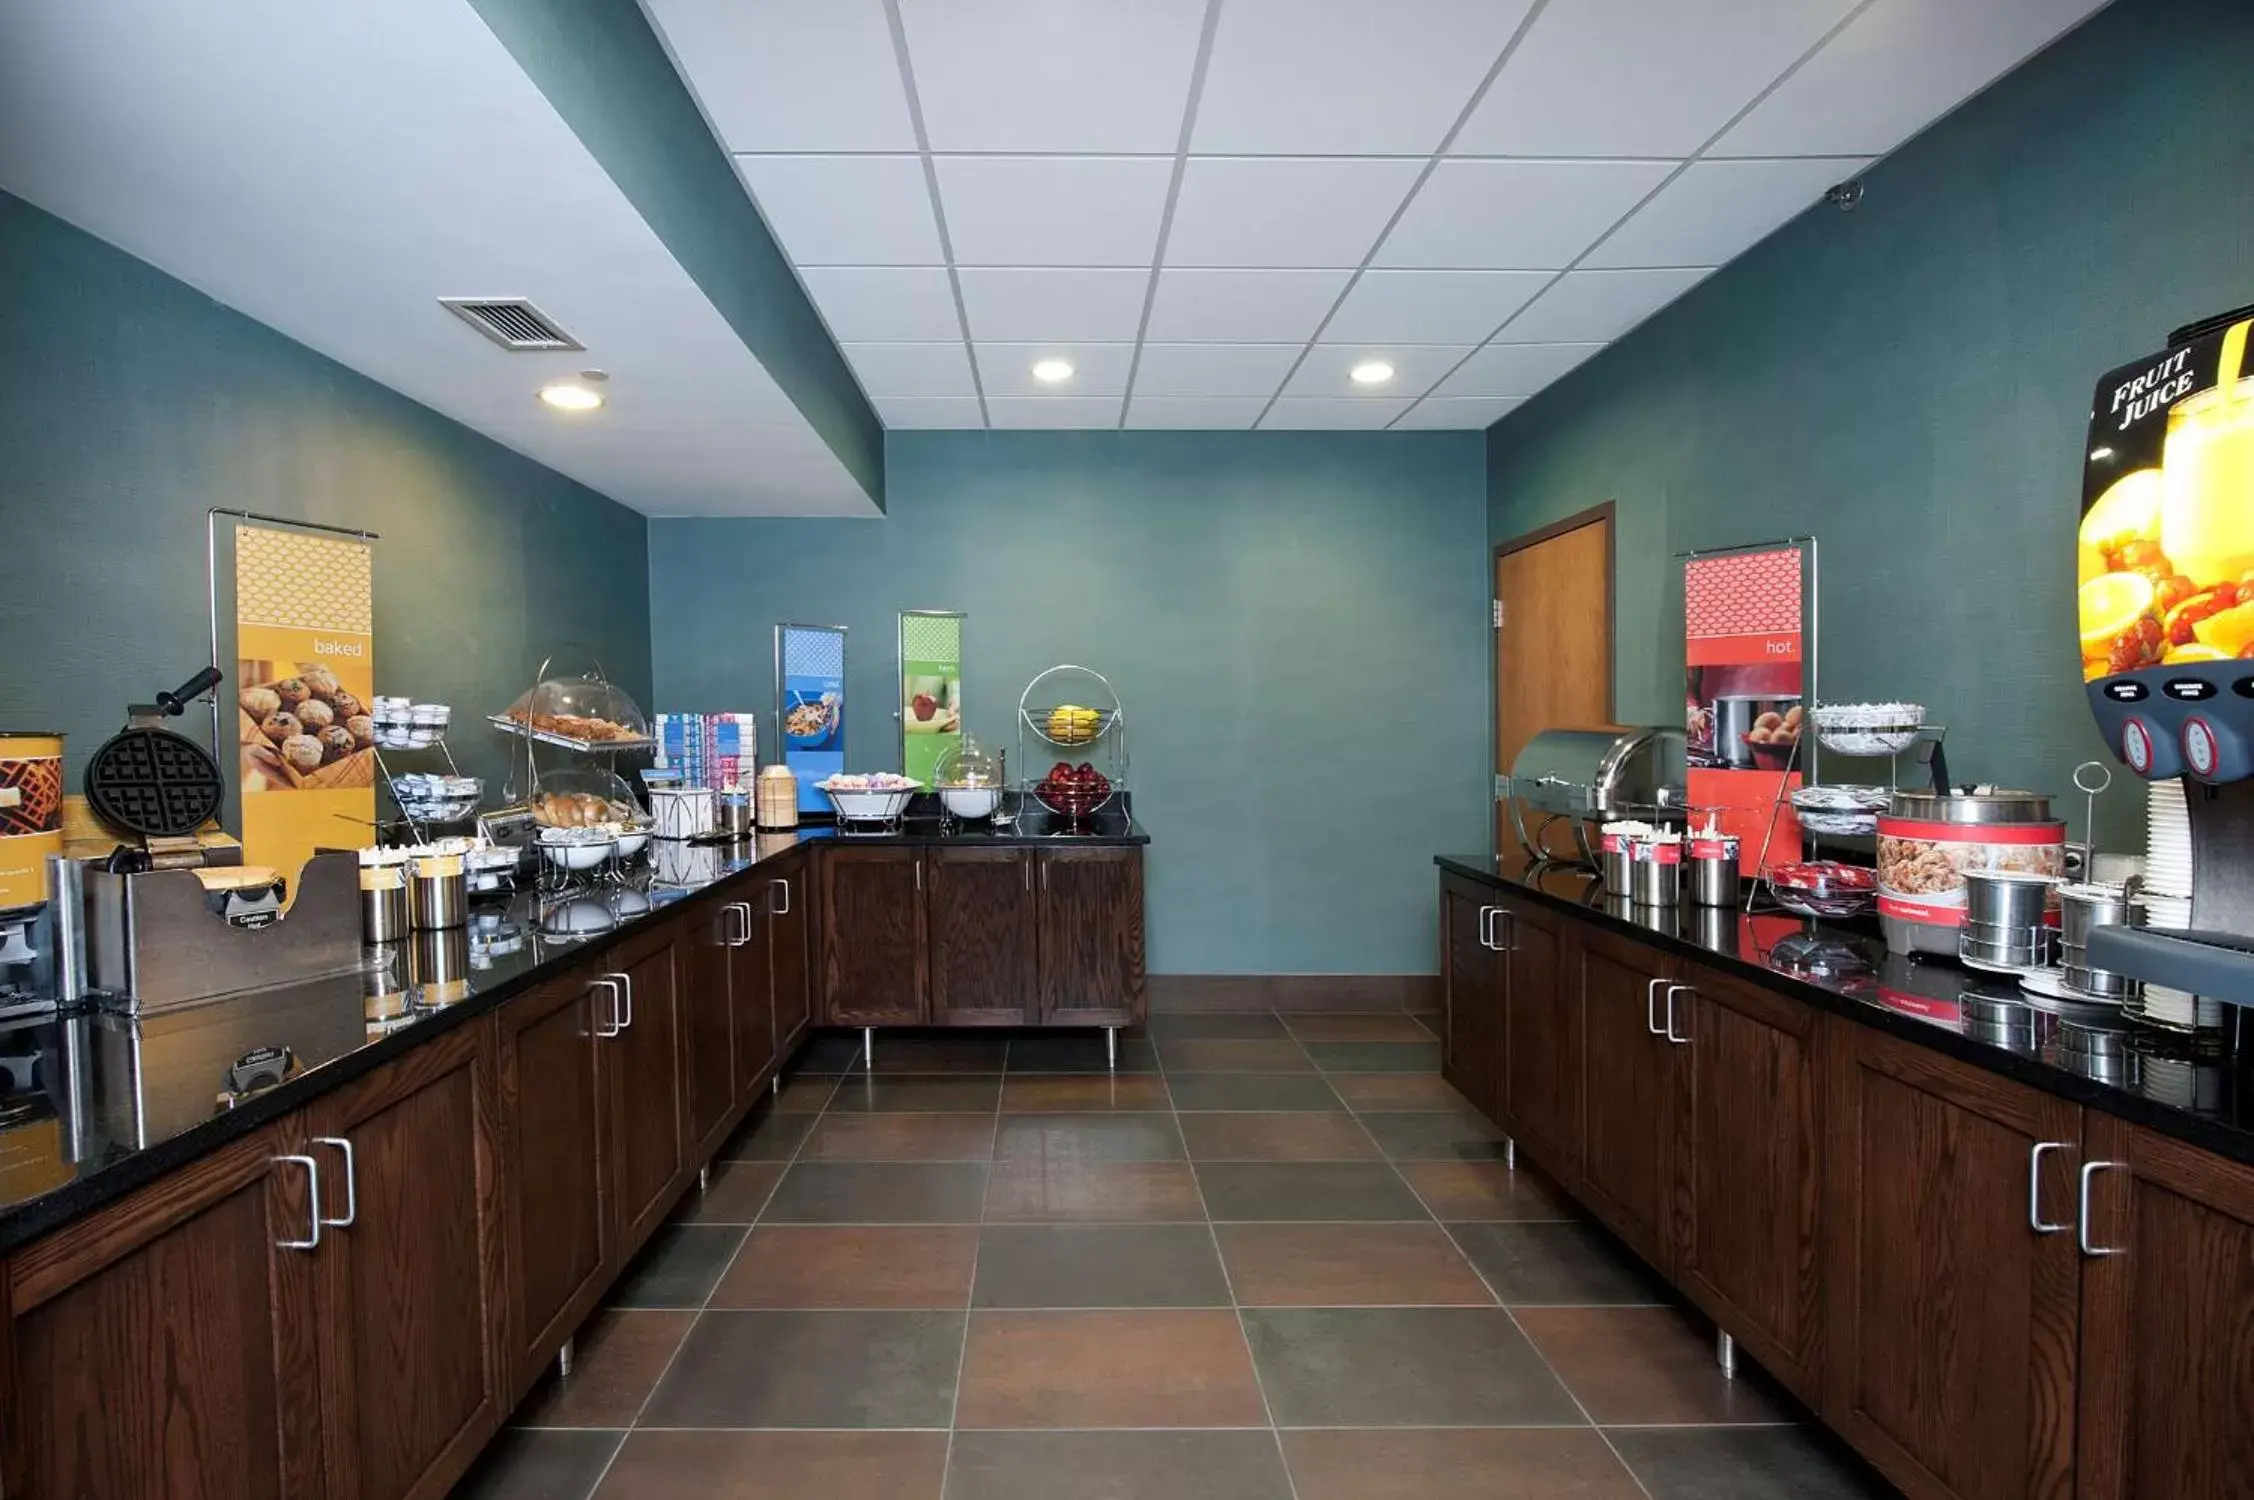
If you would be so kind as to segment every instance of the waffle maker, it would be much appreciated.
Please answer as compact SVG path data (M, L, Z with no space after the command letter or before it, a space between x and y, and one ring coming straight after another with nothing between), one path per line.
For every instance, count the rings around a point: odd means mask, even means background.
M155 704L130 706L127 727L95 749L86 770L83 787L90 809L107 829L128 839L111 852L105 868L118 874L240 863L239 848L205 849L196 833L220 813L225 782L212 752L164 725L165 719L180 716L187 704L218 685L223 674L209 666L176 689L158 694Z

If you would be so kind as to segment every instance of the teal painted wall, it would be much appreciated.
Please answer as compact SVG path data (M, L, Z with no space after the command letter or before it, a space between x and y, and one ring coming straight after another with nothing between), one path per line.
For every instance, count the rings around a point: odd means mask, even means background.
M1952 774L2066 792L2081 823L2072 766L2105 752L2083 700L2073 614L2074 530L2088 398L2100 373L2161 345L2174 326L2254 300L2254 144L2245 81L2254 74L2254 9L2240 0L2120 0L1868 173L1863 206L1849 214L1818 206L1488 432L1492 534L1502 540L1607 498L1619 502L1619 708L1630 720L1673 721L1681 714L1681 587L1674 552L1807 531L1820 538L1822 693L1833 700L1913 697L1948 724ZM2109 839L2141 839L2142 802L2125 773L2099 822Z
M1128 707L1137 812L1155 838L1146 870L1151 970L1164 973L1424 973L1436 967L1431 856L1447 848L1485 847L1484 532L1479 434L893 433L888 444L888 516L881 520L652 521L650 575L659 708L757 710L772 736L772 627L778 619L849 626L848 764L859 770L897 767L896 613L913 607L967 610L966 719L972 733L1015 754L1014 714L1020 691L1038 670L1070 660L1110 675Z
M378 686L482 715L521 693L545 649L563 640L585 641L638 697L648 697L649 645L645 518L298 344L13 196L0 196L0 489L0 726L60 728L70 735L73 778L94 746L123 725L125 706L178 683L207 660L206 509L217 506L376 530ZM505 741L472 721L454 737L467 770L498 777ZM187 724L200 740L209 722L193 711Z

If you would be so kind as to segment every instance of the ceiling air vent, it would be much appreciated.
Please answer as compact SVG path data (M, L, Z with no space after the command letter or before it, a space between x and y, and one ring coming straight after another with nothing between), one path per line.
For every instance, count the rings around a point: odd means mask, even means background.
M579 350L585 347L525 298L441 298L439 302L500 346L513 351Z

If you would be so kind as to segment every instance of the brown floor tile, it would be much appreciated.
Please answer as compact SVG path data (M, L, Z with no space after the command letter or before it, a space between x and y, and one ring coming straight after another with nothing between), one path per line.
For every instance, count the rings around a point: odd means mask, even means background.
M1288 1035L1284 1023L1271 1011L1241 1012L1163 1012L1150 1017L1148 1027L1149 1035L1157 1041L1285 1039Z
M1195 1113L1180 1117L1181 1130L1193 1161L1344 1161L1376 1159L1382 1153L1353 1116L1344 1112L1248 1112L1244 1113Z
M1107 1224L988 1225L980 1232L974 1307L1030 1309L1152 1307L1185 1308L1230 1306L1230 1289L1217 1256L1210 1226L1199 1223L1146 1225Z
M1328 1083L1353 1109L1370 1111L1467 1110L1473 1107L1463 1095L1437 1073L1335 1073L1327 1076Z
M1792 1418L1768 1397L1764 1382L1749 1375L1726 1380L1714 1361L1712 1332L1672 1307L1531 1307L1518 1310L1516 1321L1599 1425L1706 1425L1783 1422Z
M801 1074L836 1075L855 1071L861 1067L862 1038L859 1031L824 1030L807 1038L793 1057L787 1060L786 1073L792 1077Z
M962 1308L968 1304L979 1231L971 1225L768 1226L756 1229L713 1294L711 1306L723 1308L879 1308L883 1309Z
M1495 1300L1438 1224L1289 1224L1235 1223L1215 1227L1237 1303L1243 1306L1493 1306Z
M1392 1160L1494 1161L1504 1159L1504 1133L1483 1116L1467 1109L1458 1111L1360 1112L1361 1122Z
M993 1118L970 1114L834 1113L824 1116L801 1150L800 1161L984 1161L991 1157L995 1130Z
M515 1427L502 1430L451 1494L450 1500L577 1500L588 1495L618 1449L624 1433L589 1429L538 1430Z
M1166 1111L1172 1105L1165 1078L1154 1074L1015 1075L1004 1078L1000 1110L1005 1114Z
M1289 1430L1280 1436L1299 1500L1497 1500L1644 1500L1644 1492L1594 1429Z
M1397 1168L1438 1219L1448 1222L1567 1220L1576 1216L1568 1198L1548 1177L1525 1165L1513 1172L1497 1161L1417 1161L1399 1163Z
M1419 1011L1410 1013L1435 1040L1442 1039L1445 1017L1443 1012L1435 1011Z
M1258 1427L1268 1422L1238 1319L1232 1311L983 1312L972 1315L955 1424L961 1428Z
M889 1500L939 1500L949 1446L946 1432L646 1431L633 1433L618 1455L595 1500L794 1500L859 1500L865 1496Z
M1429 1044L1434 1036L1407 1013L1346 1013L1322 1014L1310 1012L1290 1015L1286 1019L1291 1033L1303 1042L1360 1042Z
M1618 1306L1667 1304L1671 1298L1668 1288L1630 1249L1592 1222L1465 1223L1451 1226L1459 1245L1506 1305Z
M749 1118L719 1150L716 1157L721 1160L745 1160L790 1161L814 1126L817 1116L803 1113L784 1114L762 1109Z
M797 1077L786 1079L781 1089L772 1093L769 1107L777 1114L820 1113L837 1087L838 1077L827 1074L802 1074Z
M947 1500L1291 1500L1290 1484L1274 1439L1267 1431L1142 1432L965 1432L956 1435L948 1468Z
M607 1298L612 1306L665 1309L700 1307L736 1252L747 1232L742 1226L669 1224L660 1227L623 1273Z
M1898 1492L1828 1433L1817 1427L1628 1428L1607 1434L1654 1500L1844 1500L1895 1496Z
M1310 1072L1315 1067L1298 1042L1287 1039L1243 1040L1199 1039L1158 1042L1158 1053L1164 1067L1169 1073L1228 1072Z
M1002 1117L992 1153L996 1161L1148 1162L1185 1159L1185 1148L1172 1116L1164 1114L1085 1113Z
M1416 1042L1309 1042L1304 1046L1316 1065L1326 1073L1406 1072L1436 1074L1441 1064L1441 1048L1437 1041Z
M960 1364L965 1314L959 1311L707 1311L699 1317L640 1419L649 1427L875 1429L941 1428L948 1424Z
M711 1166L709 1186L701 1192L693 1190L684 1198L675 1216L677 1222L701 1224L752 1224L787 1167L781 1161L714 1161Z
M1242 1313L1267 1399L1278 1427L1475 1427L1575 1425L1585 1420L1566 1391L1501 1308L1413 1307L1409 1308L1255 1308Z
M1076 1031L1012 1039L1009 1049L1007 1071L1012 1074L1035 1073L1155 1073L1160 1069L1153 1043L1146 1038L1121 1035L1117 1040L1115 1058L1107 1049L1106 1039L1100 1032Z
M1277 1162L1209 1162L1198 1165L1198 1181L1213 1221L1405 1221L1430 1219L1424 1207L1390 1165L1374 1161L1339 1163Z
M1196 1177L1187 1162L1130 1163L1027 1160L996 1163L991 1167L985 1202L985 1218L991 1222L1203 1222L1205 1213Z
M912 1163L804 1162L794 1165L779 1184L762 1216L763 1222L812 1224L977 1223L988 1169L979 1163Z
M1178 1112L1312 1111L1342 1111L1347 1107L1319 1073L1206 1073L1177 1075L1167 1080Z
M842 1080L828 1104L829 1113L896 1112L992 1114L998 1105L1001 1080L999 1075L926 1076L910 1075L877 1077L858 1073Z
M1006 1037L889 1037L881 1031L874 1040L872 1072L880 1075L899 1074L998 1074L1004 1070L1009 1044Z
M534 1427L629 1428L695 1320L694 1311L624 1310L599 1311L575 1336L575 1364L570 1378L561 1380L551 1369L511 1420L516 1424Z

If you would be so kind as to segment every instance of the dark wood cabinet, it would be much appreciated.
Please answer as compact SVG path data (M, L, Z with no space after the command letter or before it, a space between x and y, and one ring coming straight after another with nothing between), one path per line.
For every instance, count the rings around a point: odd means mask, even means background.
M1141 850L1131 847L1042 850L1038 853L1038 961L1041 1019L1044 1023L1122 1026L1141 1020L1144 1006L1144 948Z
M814 888L803 860L768 882L769 898L765 911L772 991L773 1039L777 1063L787 1060L814 1022L815 994L810 893Z
M2093 1111L2085 1117L2083 1152L2088 1180L2088 1243L2082 1264L2077 1493L2086 1500L2222 1500L2254 1494L2254 1170ZM2061 1194L2050 1199L2061 1220L2080 1204Z
M941 1025L1030 1023L1039 1013L1041 998L1034 852L1023 848L940 848L931 850L926 865L931 1020Z
M769 910L765 892L757 900L731 904L732 924L725 953L734 1013L735 1087L738 1105L746 1105L774 1076L778 1061L775 1008L776 989L773 958L776 947L775 918Z
M599 1051L612 1014L612 991L579 973L550 983L501 1007L497 1015L503 1169L502 1202L508 1273L505 1333L511 1400L519 1399L572 1330L592 1310L616 1263L606 1170L607 1082Z
M311 1256L316 1274L325 1464L329 1500L435 1500L448 1492L507 1413L498 1342L503 1289L493 1028L483 1020L432 1041L319 1101L308 1112L301 1150L321 1162L324 1222L321 1245Z
M1477 1108L1500 1121L1503 1117L1503 965L1491 936L1491 925L1501 910L1478 886L1445 878L1442 885L1443 1033L1442 1070L1449 1083Z
M313 1252L280 1248L282 1241L311 1238L310 1167L285 1160L285 1128L277 1125L238 1140L114 1205L15 1253L8 1267L10 1310L4 1377L10 1415L0 1439L0 1492L33 1500L162 1496L172 1500L303 1500L323 1494Z
M606 1153L616 1255L629 1258L658 1227L690 1169L681 1122L681 1020L674 966L673 933L662 931L613 952L596 981L609 995L609 1014L600 1028L606 1086Z
M749 912L733 903L703 907L690 918L680 940L677 966L682 1034L681 1074L687 1137L692 1153L701 1161L720 1145L729 1130L739 1098L737 1075L738 1057L735 942L751 940Z
M927 1018L926 941L922 853L913 847L841 847L825 848L819 857L820 885L821 967L825 1019L835 1026L920 1024Z
M1578 1128L1580 1090L1578 996L1565 980L1567 937L1560 920L1527 903L1505 902L1491 929L1502 958L1501 1111L1512 1136L1532 1150L1539 1159L1562 1170Z
M2073 1225L2081 1109L2073 1104L1846 1020L1827 1025L1825 1415L1846 1438L1913 1496L1968 1497L2066 1496L2072 1492L2080 1262Z
M1822 1116L1819 1011L1702 967L1689 965L1672 997L1662 991L1661 1017L1684 1042L1677 1046L1673 1259L1674 1279L1767 1369L1807 1402L1820 1401Z
M1669 1218L1675 1169L1674 1145L1679 1043L1670 1041L1661 1019L1664 991L1675 979L1673 964L1641 944L1589 928L1578 933L1570 948L1570 988L1579 994L1582 1037L1582 1121L1577 1162L1570 1159L1559 1170L1577 1174L1585 1201L1595 1214L1656 1267L1669 1265Z

